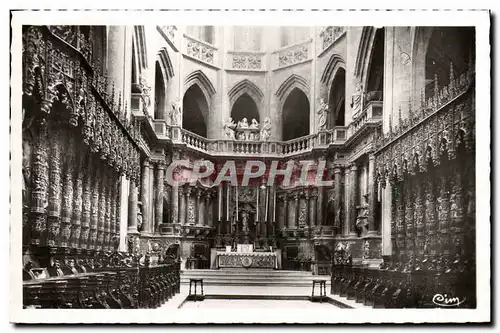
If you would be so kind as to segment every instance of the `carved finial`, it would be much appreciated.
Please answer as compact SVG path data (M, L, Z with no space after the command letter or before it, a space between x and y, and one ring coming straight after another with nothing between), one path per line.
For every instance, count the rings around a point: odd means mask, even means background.
M122 95L121 90L118 95L118 101L117 110L118 114L121 114L122 102Z
M399 105L398 110L398 126L401 127L402 127L402 110L401 105Z
M420 101L422 113L424 113L424 111L426 107L425 95L425 91L424 88L422 88L420 94Z
M408 104L408 114L410 122L410 125L413 121L412 106L412 102L411 95L409 95Z
M437 108L439 101L439 92L438 81L438 77L437 72L434 76L434 91L435 107Z
M111 105L112 110L114 109L115 101L115 81L113 80L112 88Z

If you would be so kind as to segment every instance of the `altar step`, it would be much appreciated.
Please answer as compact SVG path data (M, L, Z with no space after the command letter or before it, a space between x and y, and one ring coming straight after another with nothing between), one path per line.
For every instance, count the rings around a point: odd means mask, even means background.
M209 285L242 286L277 286L300 287L306 287L311 288L313 279L325 279L327 284L330 285L330 277L313 275L311 272L297 271L276 270L236 268L234 269L206 270L198 269L181 271L181 284L189 284L189 279L203 279L205 286Z

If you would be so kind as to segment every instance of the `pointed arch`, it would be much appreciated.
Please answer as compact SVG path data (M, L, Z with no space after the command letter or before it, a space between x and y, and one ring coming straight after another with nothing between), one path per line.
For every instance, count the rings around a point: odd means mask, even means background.
M184 89L186 91L196 83L202 91L208 103L210 104L211 96L215 94L216 91L213 85L206 75L200 70L196 70L187 76L185 80Z
M357 55L356 60L354 73L356 77L359 77L364 83L364 78L366 75L371 55L372 48L375 36L376 28L369 26L365 26L362 31Z
M158 53L158 58L163 75L165 81L167 81L171 79L171 78L175 76L174 69L169 55L167 49L163 46Z
M310 88L308 83L306 79L296 74L292 74L282 83L276 92L276 95L280 100L283 103L289 94L296 88L300 89L309 99L309 94Z
M247 79L245 79L234 85L228 93L229 101L230 99L230 108L232 108L234 104L238 99L240 97L244 94L248 95L254 100L255 104L260 106L263 100L264 95L260 89L252 82Z
M336 73L339 68L344 68L345 70L345 61L341 56L337 54L333 54L330 58L322 74L321 79L321 83L326 84L324 85L330 86Z

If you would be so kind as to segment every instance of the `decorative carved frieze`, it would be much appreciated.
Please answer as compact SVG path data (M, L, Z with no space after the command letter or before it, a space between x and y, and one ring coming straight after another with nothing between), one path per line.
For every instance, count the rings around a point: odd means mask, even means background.
M237 52L231 52L232 60L231 65L232 69L253 70L259 70L263 69L262 66L264 53L259 53Z
M334 43L334 42L342 36L346 30L345 27L333 26L328 26L321 32L320 36L322 40L322 49L324 50Z
M214 64L214 57L216 52L216 48L208 44L190 37L185 36L186 40L186 51L187 55L202 61L210 64Z
M310 41L306 42L292 46L278 52L278 67L284 67L288 66L305 61L309 58L309 53Z

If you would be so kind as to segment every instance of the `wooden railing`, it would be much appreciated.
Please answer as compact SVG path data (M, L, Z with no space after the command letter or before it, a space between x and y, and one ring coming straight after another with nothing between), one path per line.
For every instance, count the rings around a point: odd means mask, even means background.
M82 308L105 309L114 308L118 309L125 308L154 308L159 307L180 291L180 263L177 261L152 265L147 260L144 264L101 267L82 266L78 269L74 269L74 273L39 279L26 280L23 284L23 308Z
M449 271L439 272L427 270L416 270L409 272L403 270L387 268L383 269L376 269L344 263L333 266L331 281L331 293L339 295L374 308L433 308L440 307L439 295L459 300L453 308L474 308L476 304L475 288L471 288L474 284L475 271L455 272ZM451 303L443 305L449 307Z

